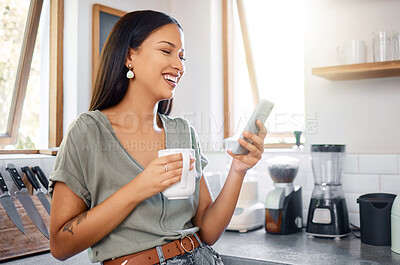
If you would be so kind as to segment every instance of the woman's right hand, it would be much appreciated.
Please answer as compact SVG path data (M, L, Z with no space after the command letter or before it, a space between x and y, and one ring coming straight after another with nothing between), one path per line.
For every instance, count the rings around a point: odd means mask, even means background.
M132 186L136 190L135 194L141 198L138 200L142 201L153 196L158 193L163 191L167 188L175 183L180 181L182 175L183 167L183 161L182 154L173 154L154 159L145 169L145 170L134 178L131 182ZM193 164L196 158L190 158L190 171L194 168ZM165 164L167 168L167 173L166 171L164 166Z

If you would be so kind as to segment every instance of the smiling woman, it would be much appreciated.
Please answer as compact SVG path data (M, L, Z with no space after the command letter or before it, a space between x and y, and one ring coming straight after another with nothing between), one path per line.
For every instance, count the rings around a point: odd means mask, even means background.
M252 143L241 143L250 152L246 155L230 155L234 158L223 189L217 199L213 203L202 171L209 161L202 153L199 139L193 127L183 118L169 116L175 91L184 72L184 41L182 28L175 19L161 12L146 10L127 13L115 24L104 46L89 111L82 114L71 124L58 152L53 173L50 178L49 193L53 197L52 204L50 238L50 250L54 257L64 260L88 248L92 262L102 262L106 265L135 264L194 264L222 265L221 257L209 246L216 242L227 226L233 214L245 173L260 160L266 131L265 126L258 120L259 135L247 134ZM184 198L174 199L164 195L165 190L174 185L174 190L185 186L187 174L191 176L192 192ZM168 149L168 155L159 156L159 150Z

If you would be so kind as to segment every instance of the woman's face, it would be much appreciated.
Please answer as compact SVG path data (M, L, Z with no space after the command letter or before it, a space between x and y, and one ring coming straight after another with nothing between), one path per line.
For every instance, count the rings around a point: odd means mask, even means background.
M182 76L184 71L184 49L183 44L184 40L183 33L177 25L173 24L167 24L154 31L142 44L137 50L132 51L131 56L126 63L127 67L131 63L135 76L132 80L135 88L142 89L144 93L150 93L159 100L168 99L172 98L174 94L174 89Z

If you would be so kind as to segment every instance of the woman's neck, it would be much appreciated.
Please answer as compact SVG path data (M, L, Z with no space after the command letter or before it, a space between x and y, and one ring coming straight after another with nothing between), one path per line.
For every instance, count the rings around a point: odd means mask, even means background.
M163 126L159 116L157 114L157 102L152 95L145 93L140 92L135 94L133 90L128 88L127 92L121 101L116 105L104 111L105 114L109 117L111 124L115 125L122 128L129 130L134 128L139 129L143 132L160 132Z

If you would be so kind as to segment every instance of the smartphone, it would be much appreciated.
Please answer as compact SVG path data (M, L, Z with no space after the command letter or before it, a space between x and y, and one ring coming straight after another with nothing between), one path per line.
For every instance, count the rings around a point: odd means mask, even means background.
M264 124L268 117L274 106L274 103L271 102L266 100L261 100L254 110L244 129L244 131L248 131L252 133L257 135L259 132L259 128L256 123L257 118L258 119ZM236 141L235 141L232 146L232 152L233 154L237 154L244 155L249 153L249 152L246 148L241 145ZM254 143L251 141L252 140L245 138L242 133L240 137L244 139L250 143Z

